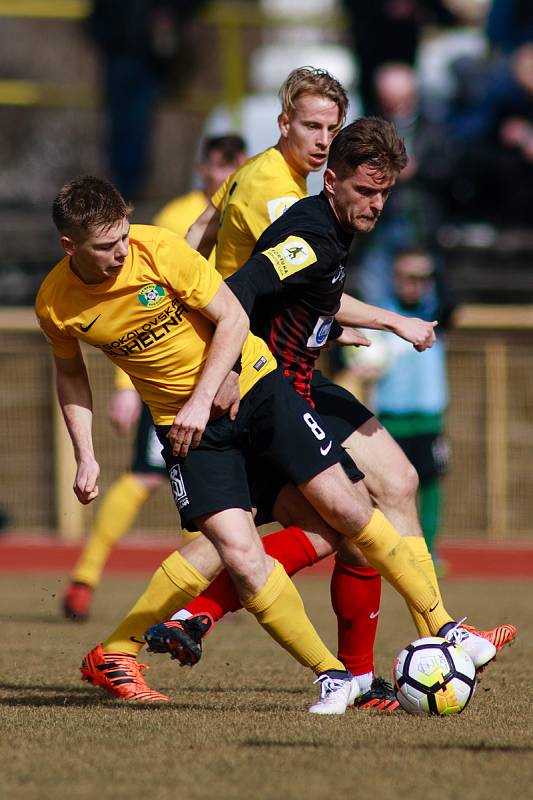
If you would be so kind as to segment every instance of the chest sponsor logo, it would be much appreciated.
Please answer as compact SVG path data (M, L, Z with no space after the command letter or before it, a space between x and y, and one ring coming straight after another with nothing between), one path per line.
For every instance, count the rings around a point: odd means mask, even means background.
M164 288L157 284L152 283L144 286L137 294L139 301L142 305L149 308L153 308L158 306L165 301L166 294Z
M321 348L327 341L334 317L319 317L312 332L307 341L307 347L312 348Z
M176 330L183 322L189 312L188 308L177 298L170 299L167 307L158 311L136 327L127 331L112 341L99 345L104 352L111 357L132 354L141 352L152 346Z
M263 252L263 253L271 262L281 280L286 278L309 266L317 261L316 254L310 245L302 238L293 236L286 239L277 245Z
M273 222L282 216L288 208L298 201L298 199L294 197L280 197L268 201L267 204L268 215L271 222Z

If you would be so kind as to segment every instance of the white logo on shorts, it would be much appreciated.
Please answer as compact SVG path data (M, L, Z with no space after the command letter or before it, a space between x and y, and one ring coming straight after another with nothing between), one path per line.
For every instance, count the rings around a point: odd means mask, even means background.
M380 612L379 610L375 612L370 612L369 614L369 618L372 619L373 619L377 618Z
M189 501L181 474L180 465L175 465L169 470L169 475L173 497L176 505L179 510L188 505L189 505Z
M331 450L332 444L332 440L330 440L328 445L326 447L322 447L321 446L320 451L323 456L326 456L329 452Z

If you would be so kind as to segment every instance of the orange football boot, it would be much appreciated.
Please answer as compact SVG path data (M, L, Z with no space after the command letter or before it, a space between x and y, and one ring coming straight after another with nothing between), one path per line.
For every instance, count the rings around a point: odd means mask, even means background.
M122 653L103 653L101 643L88 653L83 660L80 668L82 679L96 685L115 697L126 701L147 702L167 702L170 698L166 695L150 688L144 679L143 670L148 669L147 665L138 663L134 656Z
M491 630L485 631L479 630L473 626L470 626L463 623L462 627L471 632L476 634L492 643L496 648L497 652L501 651L503 647L511 643L514 639L518 630L513 624L506 624L500 625Z

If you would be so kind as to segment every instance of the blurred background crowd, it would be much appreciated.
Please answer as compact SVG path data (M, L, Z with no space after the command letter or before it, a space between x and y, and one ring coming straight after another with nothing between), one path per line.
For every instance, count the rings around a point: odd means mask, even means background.
M360 273L350 286L374 302L391 279L393 250L416 244L431 248L440 267L449 260L464 263L464 249L471 249L469 281L461 287L466 298L502 299L531 288L521 277L522 253L530 251L533 179L533 2L529 0L256 0L218 3L214 0L75 0L59 3L31 3L32 11L3 12L1 2L0 157L0 217L6 237L0 292L2 304L28 303L52 255L39 220L47 220L49 202L57 186L72 175L87 172L110 175L127 198L138 205L138 221L150 220L157 206L194 187L194 162L205 134L241 133L251 155L276 141L277 89L291 68L305 64L328 68L351 92L350 119L362 114L379 114L394 121L407 142L410 161L376 231L356 260ZM475 252L488 247L498 272L503 261L493 254L502 244L515 280L476 280L476 269L488 270L490 263L480 264ZM309 190L320 190L320 177L314 177Z

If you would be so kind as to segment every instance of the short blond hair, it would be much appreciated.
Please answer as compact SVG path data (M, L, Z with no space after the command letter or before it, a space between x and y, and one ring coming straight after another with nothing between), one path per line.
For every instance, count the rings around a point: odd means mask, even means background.
M339 130L345 122L349 102L346 92L340 82L326 70L309 66L303 66L292 71L281 86L278 94L281 102L282 112L289 116L294 109L297 98L303 94L308 94L326 97L335 103L339 109Z

